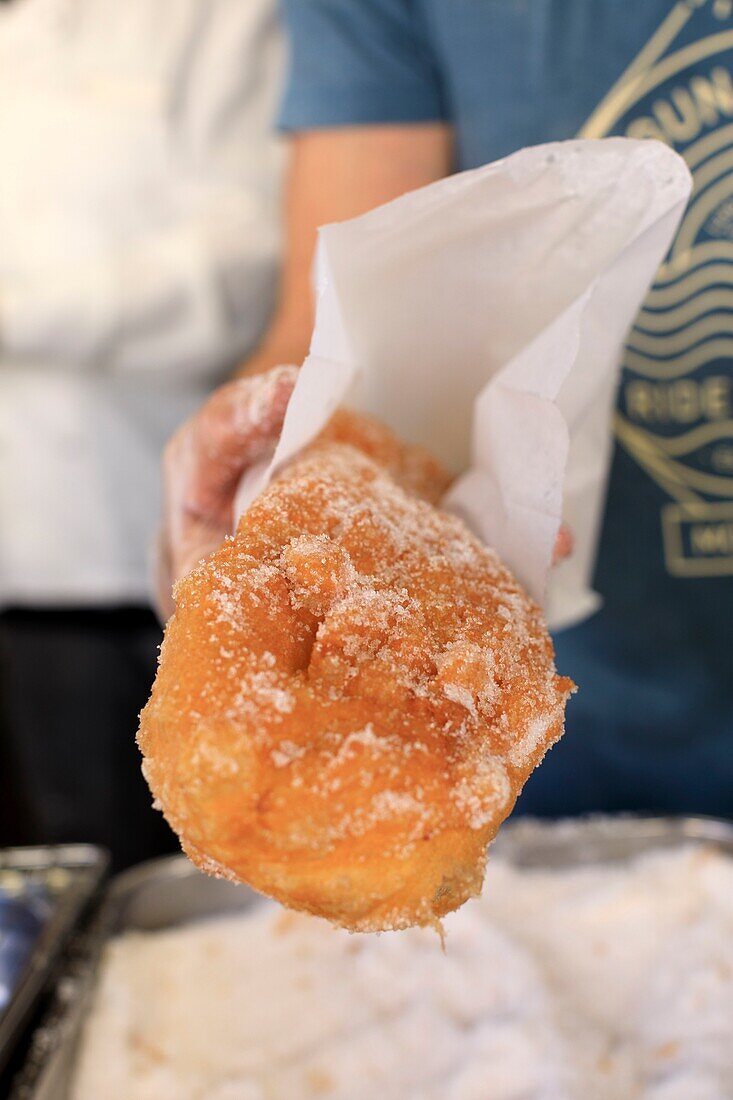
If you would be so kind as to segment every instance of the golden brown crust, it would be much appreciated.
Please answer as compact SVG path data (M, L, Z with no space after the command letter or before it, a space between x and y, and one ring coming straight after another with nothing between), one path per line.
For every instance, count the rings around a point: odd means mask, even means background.
M429 452L420 446L404 444L380 422L372 417L345 409L338 409L314 445L318 447L325 443L339 443L355 448L384 470L407 493L437 505L450 487L452 478Z
M426 453L401 446L385 428L352 414L340 414L316 443L290 465L244 514L235 537L176 587L177 612L168 626L154 691L141 719L139 739L150 786L190 857L203 869L242 881L294 908L317 914L356 931L432 923L481 890L487 848L529 774L563 731L564 706L573 684L555 674L552 647L541 614L493 553L480 545L458 519L431 507L449 481Z

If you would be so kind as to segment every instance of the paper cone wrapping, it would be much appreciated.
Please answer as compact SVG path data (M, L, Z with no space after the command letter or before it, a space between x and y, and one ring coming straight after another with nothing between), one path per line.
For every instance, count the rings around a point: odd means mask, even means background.
M572 141L529 148L482 168L456 175L404 196L361 217L320 229L315 268L318 308L310 353L302 367L272 464L245 484L238 506L244 507L280 466L317 435L338 405L346 404L378 416L406 440L424 445L458 475L444 505L462 516L481 539L496 550L533 597L544 605L550 626L565 626L590 614L600 603L591 584L612 444L610 423L624 338L676 230L690 190L690 175L681 158L662 143L613 138L600 141ZM575 542L573 557L550 573L553 547L561 519L571 527Z

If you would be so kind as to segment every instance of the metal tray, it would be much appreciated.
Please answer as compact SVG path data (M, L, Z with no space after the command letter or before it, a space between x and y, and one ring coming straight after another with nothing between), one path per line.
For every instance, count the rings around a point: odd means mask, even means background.
M68 1100L81 1030L90 1008L100 959L106 943L114 936L130 931L156 931L199 920L244 910L264 900L247 887L203 875L182 855L152 860L121 873L113 880L98 912L85 931L73 943L52 1004L33 1038L26 1063L12 1084L8 1100Z
M60 994L37 1037L28 1062L11 1091L10 1100L69 1100L73 1069L81 1030L91 1003L101 951L110 937L128 931L154 931L249 908L262 899L250 889L201 875L182 855L156 860L121 874L113 883L86 942L81 947L60 987ZM491 851L523 867L564 867L624 861L653 848L669 848L688 843L711 845L733 856L733 822L701 818L601 817L552 823L521 819L504 827Z
M0 1013L0 1071L5 1066L43 992L47 987L77 923L99 890L108 862L106 854L100 849L87 845L61 845L6 849L0 850L0 883L4 896L29 913L34 902L39 914L37 927L28 944L28 952L18 959L18 971L14 970L9 999Z

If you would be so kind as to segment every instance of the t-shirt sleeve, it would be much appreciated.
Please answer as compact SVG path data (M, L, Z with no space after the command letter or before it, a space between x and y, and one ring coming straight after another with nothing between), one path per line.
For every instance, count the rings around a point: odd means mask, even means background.
M335 126L375 123L437 121L446 117L439 72L416 0L281 0L290 49L289 71L278 123L282 129L294 131Z

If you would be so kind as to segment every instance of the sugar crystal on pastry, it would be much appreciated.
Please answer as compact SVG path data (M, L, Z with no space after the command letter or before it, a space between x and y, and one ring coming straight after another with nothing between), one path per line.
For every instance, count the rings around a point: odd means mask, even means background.
M479 543L459 519L435 508L449 480L425 451L403 446L379 423L342 411L317 441L291 463L248 509L232 539L176 586L177 610L167 629L156 685L141 720L140 739L148 782L190 857L204 869L243 881L286 904L359 932L432 923L481 890L487 847L534 767L563 731L564 706L573 684L555 673L552 646L541 614L493 552Z

